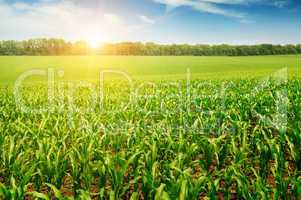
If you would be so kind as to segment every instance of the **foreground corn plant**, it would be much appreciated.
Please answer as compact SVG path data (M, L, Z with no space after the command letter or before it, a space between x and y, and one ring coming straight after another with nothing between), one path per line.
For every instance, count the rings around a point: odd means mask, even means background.
M84 89L79 89L74 97L70 107L68 93L59 94L49 112L37 113L25 113L16 105L11 88L2 88L0 95L0 199L133 199L180 199L300 199L301 195L301 80L292 79L282 85L271 79L268 88L254 92L254 88L261 82L257 80L213 81L192 81L188 92L184 81L178 81L176 86L167 82L156 83L156 87L149 85L140 88L133 101L129 101L129 88L124 87L122 83L113 81L106 85L104 98L88 111L89 106L93 103ZM47 88L43 86L29 86L22 89L22 94L27 106L42 107L47 105ZM277 91L285 91L289 100L285 103L287 113L279 111ZM285 127L276 122L283 114L287 114Z

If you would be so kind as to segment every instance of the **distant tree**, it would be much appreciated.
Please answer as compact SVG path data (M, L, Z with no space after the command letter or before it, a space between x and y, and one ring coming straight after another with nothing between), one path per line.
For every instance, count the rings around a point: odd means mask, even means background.
M296 46L297 52L299 55L301 52L301 44L299 44Z
M85 41L78 41L74 43L64 41L63 39L49 38L51 39L40 38L21 41L16 41L12 40L4 41L0 41L0 55L86 55L90 54L105 55L133 55L156 56L172 55L177 56L187 55L196 56L212 56L216 55L225 56L242 56L265 55L297 54L301 54L301 44L295 45L274 45L270 44L250 45L237 45L239 46L225 44L219 45L214 45L198 44L194 45L182 44L173 44L169 45L165 44L158 44L150 42L146 43L136 42L105 43L102 48L92 50Z
M82 41L78 41L74 43L72 49L72 54L75 55L87 55L89 52L89 47L87 43L88 42Z

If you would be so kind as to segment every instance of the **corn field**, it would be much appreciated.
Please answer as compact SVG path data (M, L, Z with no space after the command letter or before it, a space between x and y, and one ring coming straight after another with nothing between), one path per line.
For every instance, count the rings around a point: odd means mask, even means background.
M188 88L184 81L159 81L155 84L142 84L138 81L134 83L136 91L131 99L130 89L121 82L112 80L103 87L103 97L98 96L94 99L85 88L78 88L71 99L68 93L68 86L56 87L55 96L51 105L45 112L24 112L17 106L12 87L2 87L0 94L0 199L108 199L112 200L123 199L187 200L200 199L301 199L301 81L293 78L286 82L280 83L271 79L266 87L257 87L262 84L256 79L247 79L228 81L216 81L192 80ZM22 89L22 98L28 107L40 108L48 106L47 86L26 85ZM95 83L95 88L101 87Z

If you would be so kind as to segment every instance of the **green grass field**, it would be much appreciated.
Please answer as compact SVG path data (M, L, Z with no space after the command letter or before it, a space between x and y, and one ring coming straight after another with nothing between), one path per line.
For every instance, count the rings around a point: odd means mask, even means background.
M96 199L125 200L152 199L156 200L243 199L301 199L301 78L301 56L267 56L265 57L0 57L1 76L0 97L0 199L51 199L68 200L81 199L85 200ZM95 84L96 92L103 91L95 99L89 90L68 84L73 82L58 82L54 88L54 98L49 98L49 89L45 83L30 81L16 93L11 85L23 71L51 67L65 70L65 80L87 80L96 81L100 69L113 69L126 71L134 77L134 93L124 80L110 80L104 85ZM261 77L269 76L286 66L290 80L274 76L268 80ZM184 80L187 67L191 70L193 79L188 83ZM159 80L150 85L147 80ZM17 101L16 94L24 101ZM34 111L41 108L45 110Z
M17 57L13 56L9 57L0 57L0 66L1 70L0 79L0 83L6 84L14 82L19 75L23 72L30 69L50 68L62 69L65 73L65 79L82 80L82 79L97 80L99 71L105 69L110 69L121 70L126 72L135 79L164 79L185 78L185 73L189 67L193 78L208 79L223 79L243 77L256 77L269 75L282 68L287 67L289 76L295 76L299 77L301 74L301 56L296 56L265 56L243 57L154 57L117 56L85 56L37 57Z

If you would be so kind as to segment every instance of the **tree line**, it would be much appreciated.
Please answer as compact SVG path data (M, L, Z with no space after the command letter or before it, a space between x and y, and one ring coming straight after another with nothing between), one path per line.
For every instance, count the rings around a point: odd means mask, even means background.
M86 41L68 42L62 39L29 39L31 40L18 41L12 40L0 41L0 55L75 55L125 55L158 56L183 56L187 55L194 56L243 56L266 55L278 55L297 54L301 54L301 44L293 45L276 45L270 44L248 45L228 45L224 44L220 45L212 45L198 44L194 45L184 44L172 44L168 45L164 44L133 42L107 43L96 49L89 47Z

